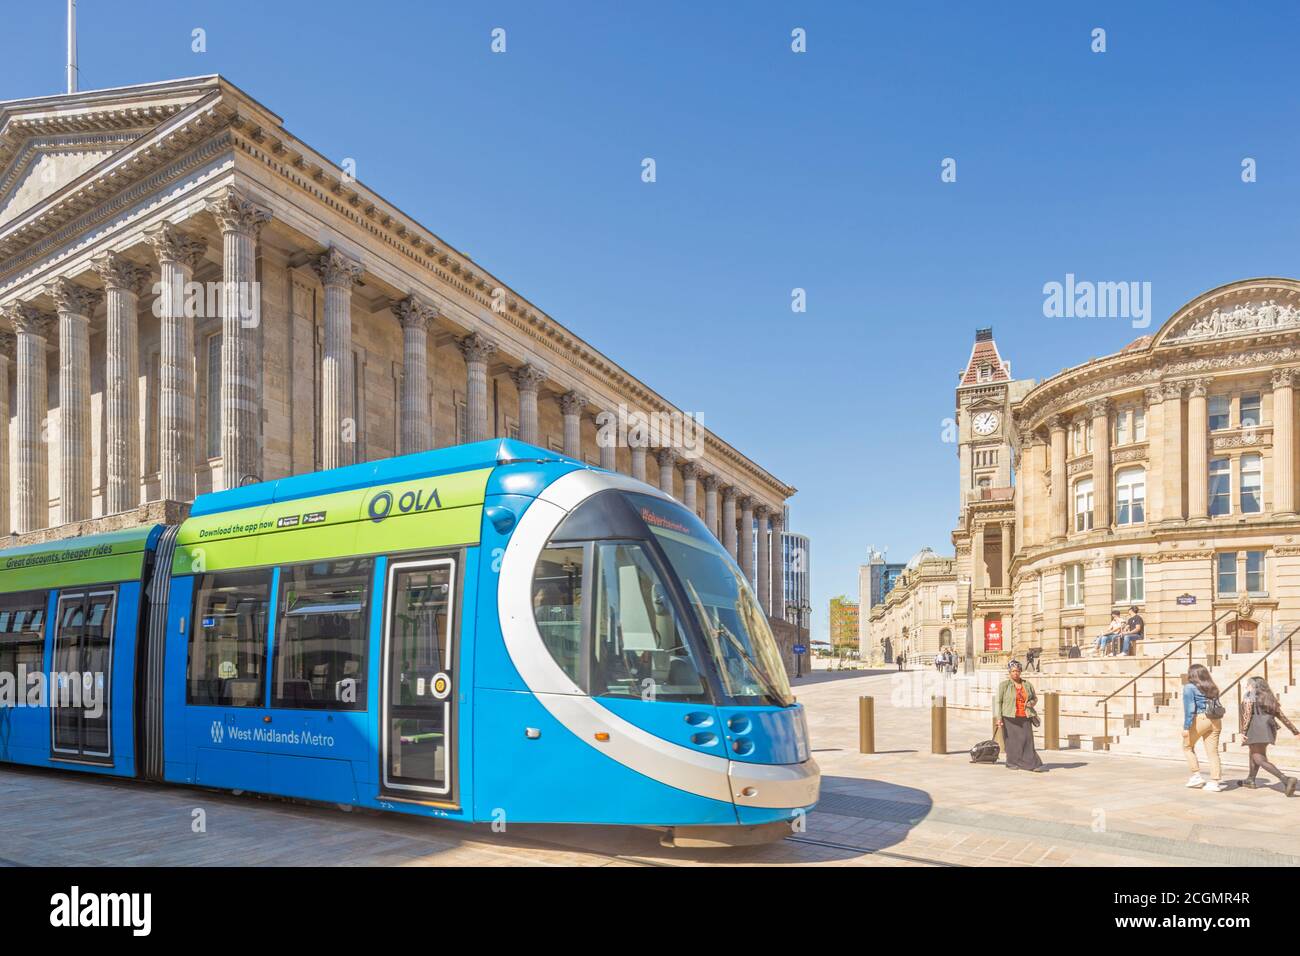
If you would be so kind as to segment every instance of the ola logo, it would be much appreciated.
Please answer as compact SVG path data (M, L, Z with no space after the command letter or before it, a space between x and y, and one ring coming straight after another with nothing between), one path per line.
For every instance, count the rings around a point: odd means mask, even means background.
M369 504L369 515L372 520L376 522L381 522L387 517L392 508L393 500L391 492L387 491L383 491L372 498Z
M444 672L440 672L434 676L431 682L431 692L434 697L439 700L444 700L449 696L451 685L449 676Z

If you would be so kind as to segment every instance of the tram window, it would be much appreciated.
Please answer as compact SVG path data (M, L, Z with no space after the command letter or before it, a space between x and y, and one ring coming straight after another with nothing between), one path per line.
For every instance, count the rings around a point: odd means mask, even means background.
M366 705L367 613L373 562L369 557L282 567L272 683L272 706L311 709L365 710Z
M43 671L44 629L47 596L45 592L26 592L0 596L0 673L13 675L17 695L25 694L25 685L17 678L19 666L23 666L29 675Z
M584 547L580 546L547 547L542 553L535 571L532 600L535 618L543 641L556 662L573 681L581 686L582 642L582 598L584 559Z
M204 575L199 579L189 652L187 701L192 704L261 707L264 698L267 618L270 571L260 570L249 572L230 572Z
M600 542L595 545L596 561L594 612L595 624L592 646L590 692L594 696L630 697L648 700L705 701L708 697L671 600L643 544Z

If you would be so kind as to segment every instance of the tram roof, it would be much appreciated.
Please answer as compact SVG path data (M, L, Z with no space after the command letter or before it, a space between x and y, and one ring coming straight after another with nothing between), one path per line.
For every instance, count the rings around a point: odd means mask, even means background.
M585 466L584 463L563 454L513 439L491 439L274 480L197 496L190 512L191 516L201 516L427 477L491 468L516 462L559 462Z

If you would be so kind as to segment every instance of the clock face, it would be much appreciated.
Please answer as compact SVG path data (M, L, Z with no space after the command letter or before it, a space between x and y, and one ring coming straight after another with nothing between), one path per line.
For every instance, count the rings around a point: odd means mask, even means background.
M972 423L975 433L982 436L991 434L997 429L999 422L999 416L993 412L981 412L975 416Z

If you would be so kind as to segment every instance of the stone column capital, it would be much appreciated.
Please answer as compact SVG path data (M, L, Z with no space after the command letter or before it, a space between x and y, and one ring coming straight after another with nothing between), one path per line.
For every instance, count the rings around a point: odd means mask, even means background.
M562 414L566 416L573 415L580 415L588 403L587 397L575 390L571 390L560 397L560 405Z
M1297 374L1300 370L1291 366L1290 368L1280 368L1273 371L1271 378L1271 384L1274 389L1281 388L1292 387L1295 383L1297 379Z
M143 291L143 287L151 271L127 258L121 253L109 251L97 256L92 262L93 268L104 283L107 291L122 291L137 295Z
M1110 414L1111 402L1109 398L1104 397L1089 401L1087 406L1089 417L1094 419L1106 417Z
M670 448L661 448L656 451L656 459L662 467L672 467L677 461L679 457L676 451Z
M683 464L682 469L683 478L688 481L695 479L699 476L699 467L695 462L688 461Z
M311 265L324 286L341 288L349 291L363 276L365 270L358 260L334 247L330 247L325 253L313 259Z
M738 495L737 503L742 511L752 511L754 503L754 499L751 495L742 493Z
M269 210L251 199L241 188L229 186L205 203L205 209L216 218L223 233L238 233L256 238L262 228L272 217Z
M767 518L771 512L769 506L765 504L759 503L754 506L753 511L754 516L761 520Z
M1164 400L1181 400L1184 396L1188 383L1185 381L1167 381L1161 383L1160 387L1163 395Z
M702 481L706 492L716 492L721 484L718 475L709 473L702 476Z
M52 280L46 288L46 292L54 299L58 312L72 314L89 318L95 307L103 296L102 292L83 286L63 275Z
M30 335L47 338L52 334L57 317L51 313L43 311L28 303L18 302L3 307L3 313L19 334Z
M1069 418L1064 414L1056 414L1047 419L1046 424L1050 431L1055 432L1063 432L1067 430L1069 425Z
M1210 380L1206 378L1198 378L1190 381L1189 386L1189 397L1194 398L1204 398L1207 394Z
M1150 406L1162 403L1164 399L1163 389L1158 385L1150 386L1144 389L1144 405Z
M439 314L437 307L428 301L419 296L413 294L403 299L395 302L389 306L403 328L414 328L427 333L432 323Z
M734 501L736 498L738 493L736 488L731 485L721 485L721 491L724 502L727 501Z
M207 249L207 241L190 235L167 221L145 231L145 238L159 262L174 262L191 271L195 268Z
M473 332L458 340L457 344L466 362L471 363L475 362L486 363L497 350L496 342L478 332Z
M769 520L770 528L773 534L778 534L783 531L784 515L784 508L777 506L773 506L769 513Z
M533 363L527 363L513 370L511 377L520 392L537 392L541 385L547 379L547 372Z

